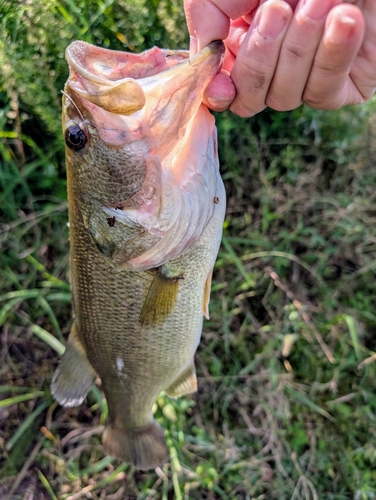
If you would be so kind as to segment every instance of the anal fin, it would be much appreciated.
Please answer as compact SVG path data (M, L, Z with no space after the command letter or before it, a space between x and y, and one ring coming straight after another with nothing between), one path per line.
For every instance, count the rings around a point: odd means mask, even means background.
M83 346L78 336L77 328L75 323L73 323L68 340L66 349L62 357L60 364L54 373L51 385L51 391L53 396L62 406L71 407L80 405L89 391L93 383L96 374L88 359Z
M141 325L152 326L161 323L169 316L175 306L177 297L179 282L182 278L182 276L169 276L164 270L163 266L158 269L152 282L141 311L139 320Z
M174 381L165 391L167 395L174 398L187 394L192 393L197 391L197 379L196 375L194 362L192 362Z

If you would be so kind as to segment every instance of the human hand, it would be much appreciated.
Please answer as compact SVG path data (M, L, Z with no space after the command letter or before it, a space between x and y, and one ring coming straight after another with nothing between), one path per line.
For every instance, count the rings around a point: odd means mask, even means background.
M196 52L215 39L224 39L227 50L223 67L231 76L218 74L206 91L206 104L212 109L221 111L229 107L235 113L245 117L254 115L268 106L279 111L295 109L303 102L315 109L335 109L346 105L366 102L373 95L376 85L376 0L352 0L351 4L337 0L184 0L188 27L191 37L191 53Z

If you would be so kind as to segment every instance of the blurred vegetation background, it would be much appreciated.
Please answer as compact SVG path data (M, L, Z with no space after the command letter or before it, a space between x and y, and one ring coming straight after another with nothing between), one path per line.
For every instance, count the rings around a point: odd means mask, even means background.
M0 326L0 497L12 499L267 499L352 499L376 499L376 424L375 420L376 298L374 290L376 263L376 133L375 102L331 112L317 112L304 107L285 114L267 110L248 121L227 113L217 114L221 167L229 199L223 239L213 282L210 320L206 322L196 361L199 383L198 394L173 401L161 394L154 411L165 430L172 461L161 469L142 473L103 454L100 442L107 406L96 386L80 408L62 409L50 397L49 384L70 327L69 252L63 142L60 127L61 93L68 71L63 52L71 40L80 39L109 48L139 52L154 45L171 48L189 47L181 0L1 0L0 5Z

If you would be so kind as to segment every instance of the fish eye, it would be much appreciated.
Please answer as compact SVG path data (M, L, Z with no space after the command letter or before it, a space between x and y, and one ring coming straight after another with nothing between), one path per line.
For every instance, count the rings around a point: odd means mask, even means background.
M70 149L74 151L78 151L82 150L85 146L87 142L87 137L84 131L80 128L78 124L73 124L68 126L65 132L65 141L67 145Z

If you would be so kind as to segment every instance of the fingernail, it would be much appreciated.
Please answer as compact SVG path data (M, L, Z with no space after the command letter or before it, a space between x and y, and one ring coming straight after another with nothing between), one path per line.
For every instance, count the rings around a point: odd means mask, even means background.
M334 1L328 2L324 0L304 0L303 4L300 12L306 17L312 20L318 21L324 19L327 15L333 6L335 2Z
M348 16L339 14L338 15L334 15L330 18L328 26L325 32L325 40L326 40L333 44L342 44L347 41L353 32L356 23L354 19Z
M231 99L217 96L213 96L211 97L206 97L206 100L209 105L210 108L217 111L221 111L227 109L231 103Z
M283 31L286 26L289 16L288 6L279 2L274 2L270 0L261 6L261 12L255 22L258 23L258 30L261 35L262 36L268 39L276 39Z
M219 110L223 110L227 108L231 103L234 99L236 95L236 90L233 82L230 76L226 72L222 70L208 86L205 91L205 99L208 103L212 109Z

